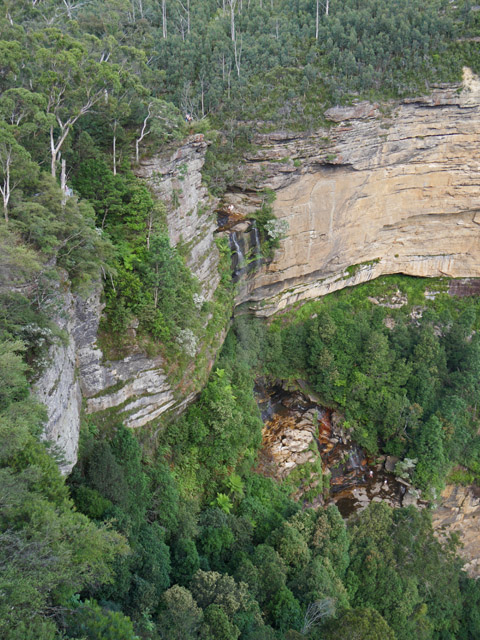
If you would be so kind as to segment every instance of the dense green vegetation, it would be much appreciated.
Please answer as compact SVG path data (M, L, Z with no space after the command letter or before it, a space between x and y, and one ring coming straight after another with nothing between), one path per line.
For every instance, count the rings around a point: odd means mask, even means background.
M56 636L56 620L61 619L65 612L75 609L75 594L113 580L113 560L126 554L128 549L124 538L107 525L98 525L76 510L55 461L38 438L45 417L43 408L30 394L22 352L25 347L21 342L3 337L0 342L0 469L1 482L0 543L0 636L4 638L48 640ZM125 619L120 613L118 619Z
M239 156L252 146L254 132L279 126L307 129L317 127L327 106L356 97L385 98L425 92L432 83L459 79L463 63L480 70L477 43L480 14L466 1L426 0L330 0L128 0L4 0L0 22L0 378L0 636L6 640L112 639L179 640L278 640L334 638L469 640L480 636L480 588L462 572L452 543L442 544L433 537L429 513L374 504L346 525L335 507L305 511L290 498L292 484L278 484L254 471L263 428L252 391L256 374L283 380L306 379L328 405L339 409L357 441L372 453L387 452L401 457L400 469L427 496L435 497L448 472L465 483L480 479L480 454L477 414L480 356L477 300L453 300L442 294L426 303L421 282L393 279L334 295L265 324L239 317L199 398L180 418L134 435L113 413L105 420L84 417L79 461L66 483L57 470L58 452L40 440L46 412L30 393L31 384L48 362L48 347L67 339L52 319L61 312L62 294L72 289L83 295L102 282L105 306L99 338L106 357L123 357L132 347L164 356L176 381L188 370L192 388L199 390L206 375L209 347L227 324L232 298L229 249L220 242L222 283L213 302L205 302L186 262L186 247L170 245L165 207L134 174L139 160L194 133L204 133L213 141L203 176L210 193L219 197L235 181ZM269 192L255 216L267 258L276 247ZM395 311L369 302L367 295L386 296L395 287L405 288L410 304ZM412 317L413 306L425 308Z
M413 285L406 278L391 278L360 287L356 292L342 291L323 300L305 305L300 313L279 317L265 334L248 325L242 330L257 342L256 349L265 355L264 371L268 375L281 379L302 378L307 380L328 406L339 407L345 417L344 427L353 430L355 440L373 454L380 451L414 461L405 477L410 477L414 484L429 494L443 486L446 474L455 463L466 467L477 479L480 471L480 441L476 408L479 389L479 309L476 299L452 300L443 290L445 285L440 282L434 285L420 280ZM390 294L398 296L400 292L405 296L405 305L398 309L388 307ZM438 288L435 300L425 300L421 288ZM381 303L377 304L367 299L368 294Z
M317 511L303 509L289 498L291 488L254 473L254 462L260 439L261 422L252 392L254 376L259 372L278 377L307 376L320 393L344 410L364 444L411 454L398 430L386 431L391 396L414 397L418 406L408 439L419 459L413 480L423 487L441 482L460 426L465 461L474 470L475 417L468 409L474 393L463 378L475 360L477 299L454 300L441 293L427 304L422 293L425 283L393 278L332 295L277 320L269 326L240 317L230 334L210 380L197 403L158 435L155 447L141 446L133 433L114 421L101 432L91 423L83 429L80 459L68 482L75 509L49 452L36 439L44 416L42 408L28 395L27 366L20 356L25 346L12 338L20 319L5 320L1 367L2 485L2 633L5 638L128 638L231 639L351 638L353 629L359 638L435 639L474 638L480 633L474 611L480 597L477 584L462 573L452 545L443 547L433 536L429 514L411 508L397 510L375 503L346 525L334 505ZM396 310L371 304L367 295L386 296L399 286L411 299L428 307L421 318L410 318L411 306ZM455 429L444 421L440 399L456 396ZM438 458L424 432L436 427L444 458ZM380 396L387 404L387 422L368 410ZM417 370L424 363L434 378L426 394ZM333 382L346 377L342 384L328 386L319 374L328 364ZM420 346L427 335L430 355L443 365L432 366ZM356 391L361 379L368 385L369 401ZM388 328L382 320L394 316L396 326ZM383 343L381 367L375 355ZM321 330L324 342L313 350ZM344 366L340 354L351 362Z
M358 638L475 638L479 631L473 609L478 598L477 583L461 573L453 542L443 546L433 537L429 512L412 508L395 510L377 503L345 524L335 506L317 510L304 510L289 498L290 485L279 485L253 471L262 426L252 392L254 376L282 366L292 374L292 358L301 363L309 343L297 335L318 318L335 322L339 333L340 317L356 318L362 331L361 315L378 313L381 318L370 326L369 337L377 342L383 317L393 311L370 304L366 295L405 286L413 299L418 298L423 282L410 287L408 279L378 283L330 296L314 305L317 318L311 318L313 303L269 326L240 317L227 339L216 367L198 402L159 434L155 454L145 444L143 453L133 434L119 423L100 434L92 427L84 431L80 461L68 481L77 508L98 523L109 521L128 541L132 553L116 560L114 583L81 592L88 600L74 616L87 615L87 626L92 625L97 601L105 618L119 609L133 621L136 633L145 638L267 638L350 638L354 629ZM477 301L449 299L440 294L423 317L431 323L434 313L449 315L452 332L468 313L474 318ZM405 344L419 343L425 328L411 319L405 309L396 313L404 315L403 334ZM423 428L416 422L409 439L422 443ZM351 413L363 418L363 404L353 403ZM435 335L431 342L441 349L442 338ZM352 333L354 322L341 335ZM446 459L440 473L448 471ZM73 634L72 622L66 631Z
M198 118L219 112L244 118L296 120L308 123L321 114L322 103L345 97L352 92L385 92L395 96L425 88L423 83L457 78L463 61L475 62L477 55L466 38L476 31L475 17L468 2L460 2L453 6L444 0L385 2L378 0L355 0L322 2L315 0L251 0L201 0L177 1L127 0L120 2L91 2L85 5L67 1L61 8L54 1L9 3L5 20L4 35L16 35L20 45L6 47L5 75L15 75L21 49L26 43L21 28L41 30L27 43L45 45L45 32L52 38L55 28L72 36L72 60L81 60L79 40L98 62L95 71L104 70L103 81L113 83L114 96L104 114L120 132L129 121L142 122L144 115L132 99L132 89L167 99ZM116 85L111 73L120 69L123 87ZM69 76L76 81L80 78L72 72Z
M251 145L254 127L284 124L309 128L318 124L326 107L353 94L391 96L424 91L425 83L458 78L464 62L477 69L475 49L469 46L477 31L477 15L466 1L454 6L442 0L389 2L332 1L329 6L313 0L262 2L199 0L154 2L143 0L80 3L28 0L5 3L5 13L0 19L0 49L3 59L0 76L0 185L5 223L9 226L11 248L19 237L37 252L37 280L51 285L56 266L64 268L77 287L102 270L106 289L105 349L118 356L130 347L127 329L139 322L137 335L144 348L158 349L159 339L165 356L173 361L192 351L195 343L218 330L225 313L226 295L213 308L200 308L197 282L189 275L178 249L170 247L166 234L163 207L131 173L131 163L166 142L179 140L188 133L210 129L206 114L221 130L206 162L205 180L213 194L220 195L234 179L239 152ZM257 216L267 255L276 247L262 228L270 220L268 197ZM66 197L55 185L60 176L82 199ZM121 339L110 345L108 338L115 331ZM186 124L184 115L193 115L193 123ZM213 327L205 328L213 313Z

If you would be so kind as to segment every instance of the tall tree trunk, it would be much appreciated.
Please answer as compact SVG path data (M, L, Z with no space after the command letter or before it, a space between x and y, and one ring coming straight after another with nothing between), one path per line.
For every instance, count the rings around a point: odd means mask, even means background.
M231 38L234 43L236 39L235 32L235 9L236 1L238 0L229 0L230 7L230 11L231 33Z
M61 179L62 201L62 206L64 207L66 203L67 197L66 171L66 160L62 157L61 164Z
M56 153L54 137L53 130L53 126L51 126L50 129L50 140L51 162L51 173L52 177L56 178L56 169L57 153Z
M70 125L74 124L78 119L78 117L76 117L60 127L61 131L60 139L59 137L55 142L53 127L51 125L50 132L51 163L51 173L52 177L56 178L56 166L60 155L61 149L69 131Z
M113 137L112 147L113 165L113 173L116 177L117 173L117 169L116 152L116 125L117 121L115 120L114 124Z
M156 309L158 306L159 291L159 287L157 285L154 289L154 308ZM156 264L155 267L156 281L158 281L158 275L159 271L158 264Z
M136 160L137 165L139 161L139 146L142 141L150 132L150 130L147 130L147 125L149 120L151 116L151 111L152 105L151 102L148 106L148 111L147 115L144 120L140 134L139 138L135 140Z
M242 44L242 37L240 37L240 45L238 46L237 47L238 43L236 40L234 43L234 47L235 63L238 77L240 77L241 66Z
M8 209L8 205L10 196L10 164L8 161L7 163L3 187L0 187L2 193L3 199L3 204L4 214L6 225L9 221Z
M166 39L167 37L167 19L166 4L166 0L162 0L162 30L163 38Z

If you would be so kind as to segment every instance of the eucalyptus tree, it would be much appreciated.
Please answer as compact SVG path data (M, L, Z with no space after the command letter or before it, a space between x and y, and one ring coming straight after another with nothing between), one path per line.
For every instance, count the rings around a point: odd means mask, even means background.
M9 206L11 197L14 190L36 172L36 166L31 160L30 155L24 147L18 143L14 134L14 127L5 123L0 121L0 192L2 196L5 222L8 223L9 219Z
M34 54L39 73L37 81L38 88L46 97L47 103L46 112L49 116L50 165L52 177L55 177L62 148L67 137L75 123L83 116L91 111L100 100L108 98L108 92L111 87L118 87L119 81L118 70L115 65L95 61L83 42L78 41L56 29L49 28L34 34L34 43L36 47Z

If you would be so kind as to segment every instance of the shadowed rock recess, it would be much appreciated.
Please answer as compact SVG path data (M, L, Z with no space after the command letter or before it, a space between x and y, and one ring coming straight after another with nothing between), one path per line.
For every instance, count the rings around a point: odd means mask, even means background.
M407 100L395 105L372 105L367 103L332 109L326 115L338 125L311 135L276 133L259 136L260 150L248 158L242 179L229 196L237 210L252 210L258 201L258 191L265 188L275 189L277 197L273 205L275 216L289 222L289 232L271 263L267 265L242 289L238 302L246 302L259 315L270 315L297 301L312 298L386 274L397 273L419 276L480 277L480 158L478 154L480 138L480 82L465 68L462 86L437 88L429 97Z

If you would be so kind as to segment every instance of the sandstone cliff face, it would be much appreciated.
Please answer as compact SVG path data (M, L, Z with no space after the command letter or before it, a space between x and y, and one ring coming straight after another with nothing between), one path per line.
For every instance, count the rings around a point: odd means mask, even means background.
M77 315L79 323L75 338L78 346L78 359L80 383L88 414L115 408L127 427L140 427L157 418L170 409L180 410L195 397L195 393L175 394L169 383L161 356L152 358L141 352L135 352L120 361L104 361L103 354L96 344L96 338L101 309L99 290L88 301L77 300ZM136 175L145 180L156 197L166 204L168 233L174 246L181 242L188 247L188 266L201 282L204 298L211 301L221 277L218 270L219 256L214 240L216 217L213 212L215 201L211 199L201 183L201 170L204 163L207 146L202 135L192 136L180 147L142 161Z
M480 84L467 73L462 87L437 89L430 97L381 106L364 103L329 111L329 117L339 125L310 135L279 132L258 137L259 151L247 158L242 178L227 197L237 212L247 214L261 204L260 190L266 187L276 189L275 214L289 223L289 232L270 264L260 266L238 289L237 304L245 302L260 315L268 315L298 301L308 299L385 274L399 272L422 276L480 277L480 160L477 151L480 135ZM176 395L168 383L162 361L137 352L120 361L105 362L96 340L101 307L98 290L88 301L66 302L71 344L53 356L54 364L37 390L49 407L50 423L47 431L53 440L67 440L72 453L76 448L74 433L78 433L79 388L89 413L115 408L129 427L142 426L170 409L179 408L195 397L188 390ZM142 162L137 173L167 205L167 221L172 244L182 243L188 248L189 266L202 283L205 299L211 300L219 281L219 256L214 241L216 203L210 199L200 180L207 145L202 136L192 136L181 147Z
M458 534L462 546L458 552L465 562L464 568L471 577L476 578L480 577L480 489L476 487L467 487L448 485L442 494L440 507L433 514L433 525L437 535L441 538L445 535Z
M182 242L188 249L187 265L202 284L206 299L211 299L219 283L220 277L218 270L219 256L213 235L217 225L214 210L217 201L210 197L207 190L202 184L201 172L205 159L205 153L208 146L202 135L192 136L179 148L142 161L136 172L139 177L145 180L156 197L167 205L167 224L171 243L175 246Z
M260 315L269 315L299 300L311 298L385 274L401 272L409 275L463 277L480 275L480 160L478 153L480 138L480 86L466 69L463 87L438 89L429 97L381 107L364 103L350 107L332 109L327 114L338 126L309 135L278 133L259 136L260 151L247 159L242 180L228 197L237 210L247 213L258 205L258 190L268 187L276 190L275 215L289 222L289 232L271 263L263 267L240 293L238 303L247 302Z
M161 356L152 358L141 352L135 352L121 360L107 361L97 343L98 326L103 306L101 302L101 288L99 284L86 299L66 292L62 300L63 312L56 321L68 336L68 343L55 345L50 352L50 364L36 385L35 390L40 400L46 404L49 417L44 436L56 445L66 460L61 469L67 474L76 462L80 424L80 411L83 399L87 414L113 409L128 427L140 427L150 422L169 410L181 411L197 395L189 389L176 393L169 383ZM211 300L219 283L220 275L218 270L219 256L214 240L216 216L213 212L216 202L210 198L201 183L201 174L207 145L202 136L192 136L180 147L142 162L137 173L167 206L167 225L172 244L185 243L189 249L188 266L201 282L205 300Z
M41 402L46 406L48 419L44 430L43 437L50 442L61 457L59 466L62 473L69 473L76 462L78 449L81 402L82 401L80 387L76 374L76 346L73 336L76 321L75 308L75 300L71 293L67 291L61 295L62 311L55 320L68 338L65 342L56 342L49 350L49 364L34 386L34 391Z

